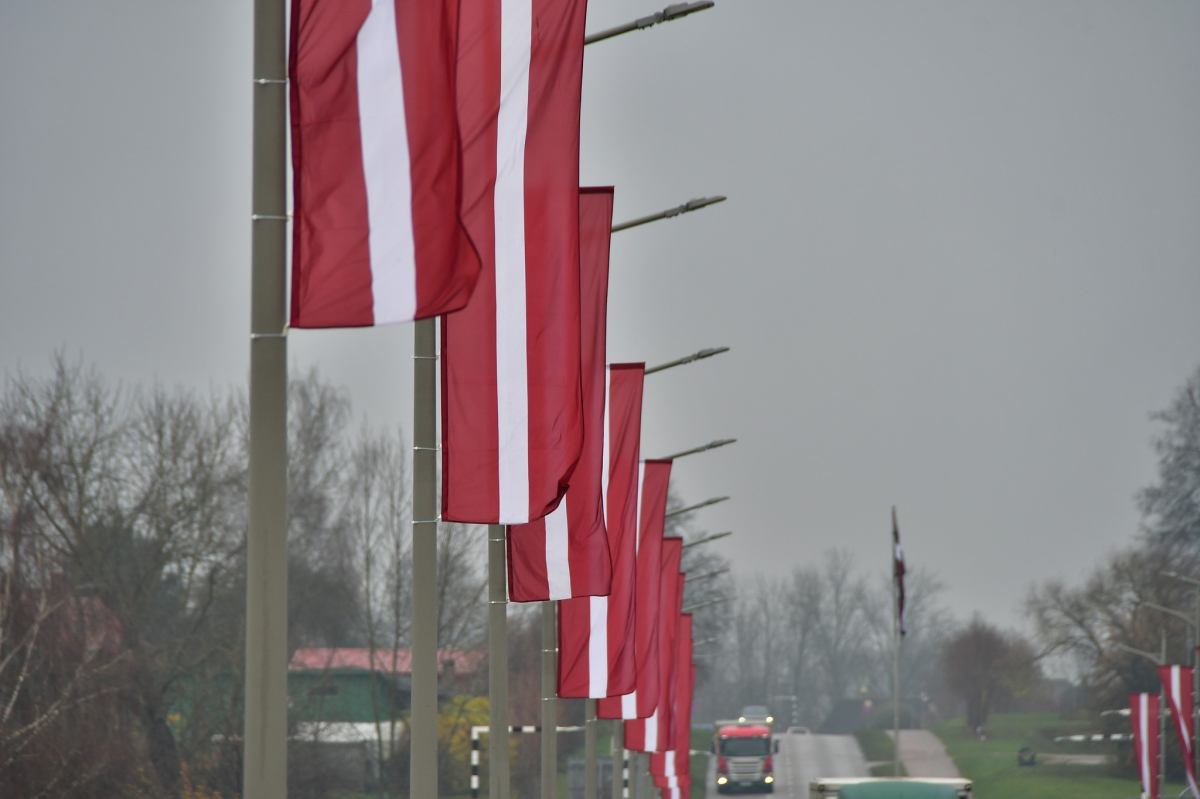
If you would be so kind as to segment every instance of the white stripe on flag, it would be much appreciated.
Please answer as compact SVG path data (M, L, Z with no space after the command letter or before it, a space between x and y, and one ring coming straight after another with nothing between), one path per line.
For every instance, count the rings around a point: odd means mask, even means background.
M674 778L676 774L676 767L675 760L676 750L670 750L665 753L664 762L664 771L665 775L671 778ZM668 787L675 787L673 784Z
M544 518L545 537L545 551L549 600L558 600L571 598L571 581L568 551L568 524L567 497L564 497L557 508Z
M621 695L621 718L630 720L637 718L637 694L636 689L628 694Z
M605 367L605 395L603 433L603 460L601 476L601 494L603 518L606 526L608 525L608 493L611 452L611 427L610 416L611 394L611 368Z
M1141 778L1144 792L1149 796L1152 790L1150 783L1149 732L1148 716L1149 712L1148 704L1148 694L1139 694L1139 725L1141 748L1139 755L1141 762Z
M497 125L496 181L494 194L498 435L499 463L499 520L506 525L529 522L529 440L526 295L524 163L528 115L529 75L532 28L532 0L501 0L501 37L500 102Z
M416 314L415 249L412 222L412 187L403 90L395 14L394 0L373 0L372 7L356 37L358 112L369 229L368 244L372 279L373 319L375 324L411 321Z
M608 621L608 596L603 596L590 597L590 628L588 649L589 667L589 680L588 697L601 698L608 696L609 672L609 659L607 633Z
M658 740L658 720L659 712L657 707L648 719L646 719L644 730L645 730L645 741L646 751L659 751Z

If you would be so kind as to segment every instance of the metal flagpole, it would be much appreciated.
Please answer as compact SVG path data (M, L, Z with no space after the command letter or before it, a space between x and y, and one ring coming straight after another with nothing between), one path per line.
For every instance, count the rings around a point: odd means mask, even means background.
M542 799L555 799L557 795L557 647L556 601L542 601L541 606L542 650L542 672L541 795Z
M623 721L619 719L614 719L611 740L611 754L613 763L612 790L612 799L628 799L629 794L628 781L628 753L623 746Z
M506 525L488 525L488 585L489 599L488 640L489 664L489 799L509 799L510 780L509 771L508 651L507 646Z
M585 703L585 762L584 799L598 799L599 780L598 769L598 736L596 715L597 711L597 701L593 698L586 698ZM614 770L614 779L617 774Z
M286 243L286 101L287 89L284 0L256 0L254 4L251 329L247 562L244 757L243 796L247 799L285 799L287 790L287 462Z
M412 645L410 765L410 796L414 799L438 799L437 763L437 591L436 587L437 547L436 339L436 318L417 320L414 327L414 409L412 589Z
M900 773L899 720L899 654L900 640L899 627L900 623L899 614L899 599L898 586L895 573L896 561L895 545L893 541L891 551L893 570L893 700L893 737L894 759L893 768L894 776L899 777Z

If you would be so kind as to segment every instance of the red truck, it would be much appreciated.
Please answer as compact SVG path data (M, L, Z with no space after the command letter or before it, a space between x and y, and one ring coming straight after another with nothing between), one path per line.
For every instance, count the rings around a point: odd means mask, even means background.
M719 721L715 724L713 751L717 757L717 789L719 793L729 793L740 790L757 792L774 793L771 728L767 724L748 722Z

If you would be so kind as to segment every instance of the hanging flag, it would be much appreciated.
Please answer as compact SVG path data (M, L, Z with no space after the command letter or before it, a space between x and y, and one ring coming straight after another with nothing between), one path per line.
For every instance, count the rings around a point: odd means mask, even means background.
M655 613L659 620L657 639L658 659L652 666L657 687L655 705L648 716L624 721L624 745L626 749L645 752L660 752L671 748L670 734L671 688L674 676L674 660L676 652L675 634L677 630L683 592L679 572L682 538L662 538L661 551L661 572L659 590L659 599Z
M448 521L520 525L544 516L558 506L581 453L584 428L580 376L579 196L579 123L586 2L577 0L461 0L456 86L459 125L463 152L462 218L483 263L470 303L462 310L442 317L442 518Z
M634 621L633 614L641 483L640 444L644 364L640 363L611 364L607 371L604 453L606 528L612 571L611 590L608 596L583 597L559 602L559 660L558 695L562 697L611 697L628 693L635 688Z
M580 460L571 476L569 489L556 509L542 519L508 529L509 599L516 602L555 600L608 594L611 586L611 566L604 507L607 368L605 348L610 234L612 223L613 189L609 188L580 188L581 373L583 394L584 442Z
M393 0L293 0L289 65L294 201L291 326L299 328L350 327L402 322L449 312L465 306L481 269L478 257L459 218L461 155L458 145L454 85L458 1L401 2Z
M1200 785L1197 780L1193 750L1193 668L1173 665L1158 667L1169 709L1175 721L1175 727L1184 761L1188 782L1194 797L1200 797Z
M658 699L658 619L660 607L661 555L671 460L647 460L642 462L641 470L635 581L632 612L634 629L635 685L634 691L597 701L597 717L613 719L645 718L652 714Z
M1159 699L1157 695L1145 693L1134 693L1129 695L1133 731L1134 753L1142 783L1142 792L1145 797L1157 797L1159 749L1160 743L1158 733Z
M672 744L665 752L651 754L650 769L656 786L664 789L664 795L668 795L670 790L690 787L690 770L689 766L692 693L695 667L692 663L693 642L691 614L681 614L677 636L677 649L672 700Z
M906 568L898 528L896 510L893 505L892 512L893 527L894 587L896 598L896 607L898 631L902 637L907 633L907 623L905 597L905 580Z

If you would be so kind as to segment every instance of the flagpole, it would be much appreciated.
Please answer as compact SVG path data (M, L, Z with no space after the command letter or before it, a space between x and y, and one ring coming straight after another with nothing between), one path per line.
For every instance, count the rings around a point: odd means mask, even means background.
M285 6L283 0L256 0L254 5L253 88L252 243L249 446L245 682L245 715L243 741L243 796L247 799L285 799L287 790L287 428L286 275L286 98L287 90Z
M612 799L628 799L629 794L628 787L628 754L623 745L623 721L619 719L614 719L610 746L613 765L612 788Z
M542 649L542 686L541 783L541 799L556 799L557 791L557 645L556 601L543 601L541 605Z
M584 799L598 799L599 780L598 767L598 737L596 713L597 709L597 701L593 698L586 698L585 703L585 762Z
M900 621L899 595L896 570L896 546L894 533L891 549L891 557L893 569L893 715L893 741L894 755L893 772L896 777L900 777L899 716L899 667ZM892 509L893 525L893 531L897 530L896 509L894 505Z
M437 373L436 318L417 320L414 326L414 401L413 453L412 634L410 768L410 796L414 799L438 799L437 766L437 590L436 586L437 550L437 506L436 377Z
M1165 688L1160 677L1159 726L1159 753L1160 759L1157 790L1159 799L1164 796L1164 789L1166 758L1166 748L1165 744L1166 732L1166 703ZM1160 665L1165 665L1167 661L1167 650L1166 631L1164 626L1161 635Z
M507 643L506 530L505 525L491 524L488 528L488 574L489 610L488 629L489 687L489 799L509 799L510 780L509 773L508 653Z

